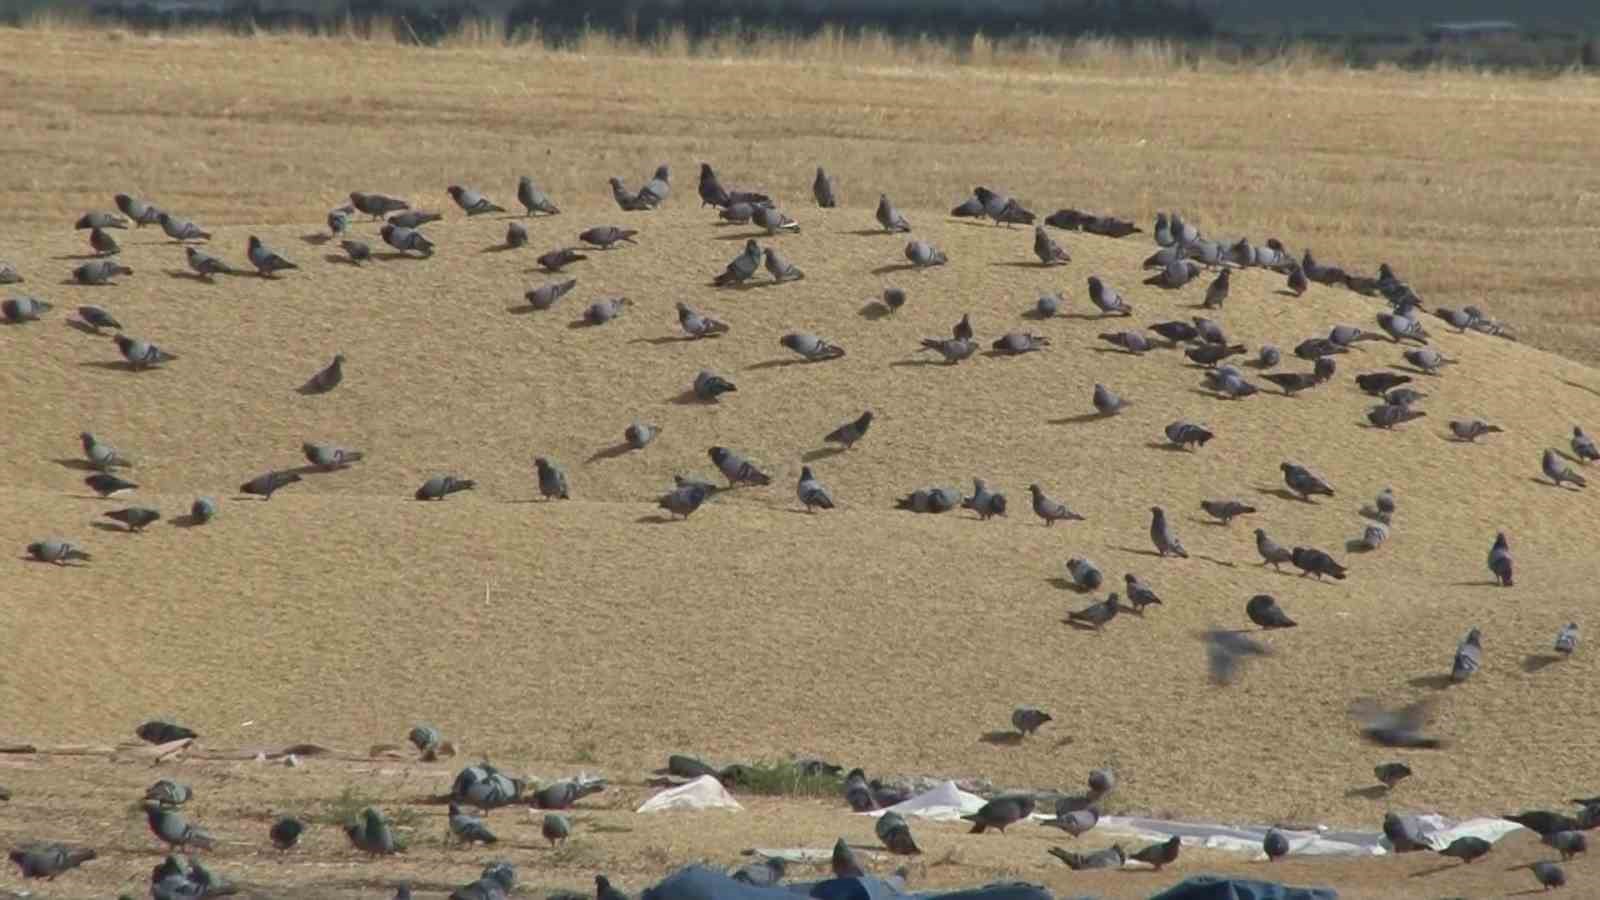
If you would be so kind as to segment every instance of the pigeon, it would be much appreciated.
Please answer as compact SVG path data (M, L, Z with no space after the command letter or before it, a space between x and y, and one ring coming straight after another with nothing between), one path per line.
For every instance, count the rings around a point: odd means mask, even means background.
M864 412L855 420L848 422L829 432L823 439L825 443L837 443L843 445L844 449L848 450L865 436L874 419L874 413L869 410Z
M623 183L619 178L613 177L609 180L615 202L624 211L643 211L653 208L653 205L639 194L629 192Z
M522 798L526 783L521 779L512 778L503 774L487 763L466 767L458 773L452 784L450 795L453 800L470 804L482 811L487 811L511 804Z
M875 214L877 221L885 231L894 232L908 232L912 230L910 223L904 217L893 205L885 193L880 195Z
M1542 842L1558 850L1563 861L1570 860L1579 854L1587 851L1587 838L1584 832L1577 830L1552 831L1541 836Z
M1347 574L1346 568L1339 564L1323 551L1314 548L1296 547L1291 552L1290 562L1303 572L1301 577L1314 574L1320 581L1323 575L1328 575L1337 580L1344 580Z
M1513 562L1505 532L1499 531L1488 555L1487 564L1489 569L1500 586L1507 587L1514 587Z
M1370 408L1367 414L1367 419L1373 426L1381 429L1390 430L1401 424L1426 416L1426 412L1419 410L1414 410L1409 407L1385 403Z
M155 206L139 198L126 194L118 193L114 199L118 209L132 221L136 228L141 228L148 224L156 224L161 211Z
M1234 499L1226 500L1202 500L1200 505L1203 510L1220 521L1224 524L1230 524L1232 519L1240 515L1255 513L1256 509Z
M1540 885L1547 890L1563 887L1568 882L1565 872L1557 863L1546 861L1535 861L1530 867L1534 876Z
M781 232L799 233L800 229L799 223L777 208L769 206L759 206L754 208L751 219L754 223L766 230L769 236L775 235Z
M85 263L75 268L72 274L75 281L81 284L95 286L115 284L112 279L120 275L132 275L134 270L113 260L103 259Z
M1039 484L1035 483L1029 485L1029 490L1032 496L1032 508L1036 515L1043 520L1046 526L1052 526L1056 520L1070 521L1083 521L1084 517L1074 512L1064 504L1052 498L1045 494Z
M108 473L98 473L84 478L85 484L102 498L108 498L115 495L136 489L138 485Z
M525 298L534 310L548 310L560 299L572 290L577 284L576 279L569 279L562 282L551 282L529 290L525 294Z
M212 849L215 843L212 837L202 829L190 823L180 814L154 801L146 800L142 804L146 813L149 830L161 841L174 848L195 847L201 849Z
M1048 319L1058 316L1064 299L1062 295L1058 293L1041 295L1037 298L1032 315L1040 319Z
M1227 345L1229 342L1221 326L1215 321L1205 317L1195 316L1190 318L1198 336L1207 344Z
M525 208L525 215L531 217L536 212L551 215L559 214L561 211L542 190L537 187L529 176L524 175L519 177L516 195L519 201Z
M42 315L53 309L53 304L31 297L26 296L10 298L0 302L0 315L6 322L15 324L30 321L38 321Z
M700 507L711 492L707 485L696 483L678 486L660 497L657 503L658 507L667 510L672 517L686 519Z
M1201 269L1200 264L1190 260L1174 260L1166 265L1160 272L1145 279L1143 284L1169 289L1177 289L1182 287L1190 281L1199 276Z
M1111 416L1120 412L1129 405L1124 399L1107 388L1103 384L1097 383L1093 387L1092 402L1097 412L1102 416Z
M1098 824L1101 813L1092 805L1076 809L1063 808L1063 804L1058 803L1057 813L1054 818L1041 820L1041 825L1058 828L1075 838L1091 830ZM1080 800L1084 798L1062 798L1065 799Z
M1188 559L1188 554L1171 528L1163 508L1159 506L1152 506L1150 510L1152 517L1150 528L1150 536L1153 544L1161 557L1172 555Z
M862 878L867 874L846 842L841 836L833 846L830 865L832 873L835 878Z
M947 512L958 507L962 500L961 492L953 488L936 488L919 489L897 500L895 508L920 513L937 514Z
M1209 343L1203 343L1198 346L1192 347L1185 351L1185 356L1195 363L1204 366L1216 366L1221 360L1247 352L1247 348L1242 344L1225 345Z
M161 805L171 807L181 806L191 798L193 792L189 786L169 779L160 779L147 788L142 799L156 802Z
M447 192L458 206L470 217L495 212L506 212L503 208L495 204L475 189L456 185L452 185L447 188Z
M1071 259L1070 254L1054 240L1049 235L1042 224L1035 227L1033 251L1043 265L1048 266L1070 263Z
M264 500L269 500L276 491L288 485L302 480L300 475L291 471L268 471L240 485L239 491L244 494L262 496Z
M1497 433L1502 433L1503 429L1479 419L1469 419L1467 420L1450 420L1449 425L1450 431L1457 440L1468 442L1475 442L1476 438L1486 434Z
M1022 706L1014 709L1011 715L1011 722L1016 731L1024 735L1033 735L1045 724L1053 720L1053 716L1042 710L1034 707Z
M475 480L462 478L452 475L432 476L416 490L414 496L418 501L442 500L448 495L461 491L474 489L476 484Z
M784 335L780 340L780 345L796 353L807 361L822 361L840 358L845 355L844 349L812 334L797 332Z
M729 224L748 224L755 216L756 211L759 207L750 203L733 203L719 210L719 219Z
M1290 462L1284 462L1279 465L1286 485L1305 502L1310 502L1311 497L1317 495L1334 496L1334 490L1321 479L1306 468Z
M693 382L693 394L703 402L718 402L718 398L725 393L737 391L737 386L708 370L699 370Z
M1577 648L1579 641L1579 626L1575 623L1569 623L1559 631L1554 644L1555 651L1565 656L1570 656Z
M21 878L54 880L58 876L96 858L97 854L93 848L74 848L58 843L26 845L12 848L7 856L19 869Z
M760 887L776 886L786 874L786 861L780 857L764 857L759 860L742 867L732 874L732 880Z
M1119 347L1135 355L1140 355L1150 350L1150 342L1142 331L1121 331L1112 333L1099 333L1097 338Z
M438 212L422 210L411 210L388 217L387 224L397 227L415 231L425 225L443 219L443 214Z
M1456 361L1445 357L1434 349L1425 347L1404 350L1403 357L1415 367L1430 375L1437 375L1440 368L1445 365L1455 363Z
M897 312L900 308L904 306L907 298L904 290L892 287L886 287L883 291L881 297L883 303L891 313Z
M121 249L116 240L104 230L97 227L92 229L88 237L89 244L98 256L110 256L119 253Z
M529 235L525 226L520 223L513 221L508 224L503 246L506 248L515 249L526 246L529 242Z
M1115 314L1129 317L1133 312L1133 307L1127 303L1115 289L1106 284L1097 276L1088 276L1087 283L1089 297L1092 304L1104 314Z
M403 199L393 198L382 194L356 191L349 194L352 207L376 220L391 213L409 209L409 203Z
M1399 853L1422 851L1430 848L1422 836L1422 824L1415 816L1401 816L1392 812L1385 814L1382 829L1394 852Z
M1463 836L1456 839L1443 849L1438 851L1440 855L1461 859L1464 863L1469 864L1488 853L1492 846L1487 840L1472 836Z
M1364 739L1381 746L1407 748L1430 749L1442 747L1444 741L1418 734L1431 714L1433 706L1431 701L1426 700L1395 710L1387 710L1372 701L1364 700L1352 705L1351 712L1361 723L1361 733Z
M1286 284L1288 290L1294 297L1301 297L1309 287L1309 281L1304 270L1296 262L1288 272Z
M570 499L566 477L564 471L546 457L538 457L534 460L537 473L538 484L541 495L547 500L559 499L563 500Z
M624 440L628 447L635 450L643 449L655 439L660 433L660 426L634 421L624 430Z
M449 900L508 900L515 886L516 874L512 864L504 862L490 864L484 868L478 879L458 889L449 895ZM403 884L393 900L412 900L409 886Z
M234 274L233 268L220 259L197 248L186 245L184 249L188 266L193 271L201 278L210 281L216 274Z
M818 206L822 208L833 208L837 206L837 188L834 179L826 173L823 167L818 165L813 183L813 195Z
M293 817L286 816L276 820L269 830L269 838L274 847L280 851L286 851L296 846L304 830L304 823Z
M961 816L962 820L972 822L973 826L969 833L980 834L992 827L1003 834L1008 826L1032 815L1035 805L1034 797L1025 795L1001 796L987 802L974 813Z
M1409 406L1419 403L1428 397L1426 393L1405 387L1398 387L1391 389L1382 395L1386 404L1398 406Z
M978 345L974 340L957 338L949 339L930 338L922 340L922 349L929 349L937 351L943 356L946 363L953 365L972 356L977 351Z
M137 533L142 532L145 527L162 518L157 510L145 507L131 507L107 512L105 516L124 524L129 532Z
M1224 268L1207 288L1203 304L1204 309L1220 309L1228 296L1231 282L1230 277L1231 270Z
M1262 847L1263 851L1268 858L1269 862L1274 862L1290 853L1290 845L1288 839L1282 832L1275 828L1269 828L1263 838Z
M1133 611L1141 615L1146 607L1150 605L1163 605L1159 597L1150 586L1143 582L1135 575L1128 572L1125 576L1125 587Z
M1575 456L1584 464L1600 458L1600 452L1592 438L1585 433L1581 427L1574 425L1571 441L1571 447Z
M797 486L797 496L807 512L813 512L818 508L829 510L834 509L834 502L827 488L819 481L815 477L810 466L803 466Z
M651 208L657 207L666 200L670 193L670 170L668 165L662 163L655 171L653 177L642 186L638 195L639 201Z
M1277 570L1281 571L1281 563L1292 562L1292 553L1268 537L1264 530L1257 528L1255 532L1257 550L1263 561L1261 566L1272 565Z
M135 731L135 735L150 744L159 745L181 740L186 740L198 738L198 734L191 729L170 722L159 720L153 720L141 724Z
M1195 326L1188 322L1176 320L1172 321L1162 322L1149 326L1149 330L1153 331L1168 341L1171 346L1175 348L1179 343L1193 341L1198 338L1199 334Z
M435 245L420 232L411 228L390 223L383 226L380 230L380 236L385 243L402 253L414 252L426 257L431 256Z
M970 509L978 513L980 519L986 520L997 515L1006 516L1006 499L1004 495L996 492L991 492L983 479L973 478L973 495L963 499L961 504L963 508Z
M197 240L209 240L212 236L192 221L168 214L163 211L157 214L156 222L162 226L164 232L175 241L182 242Z
M1391 790L1401 781L1413 774L1412 770L1405 763L1391 762L1377 765L1374 769L1374 774L1378 781L1387 789Z
M603 875L597 875L595 879L596 889L596 900L630 900L627 894L613 886L609 880Z
M906 245L904 252L905 257L914 267L921 268L937 266L947 264L948 258L943 251L922 240L913 240Z
M692 339L721 336L730 330L726 323L702 314L680 301L676 305L680 327Z
M1167 425L1164 430L1165 435L1170 443L1181 448L1202 447L1214 437L1213 433L1202 426L1183 420L1177 420Z
M1104 601L1091 604L1083 609L1069 612L1067 619L1068 623L1080 622L1095 631L1099 631L1117 615L1120 607L1117 593L1113 592Z
M974 337L974 331L970 321L970 313L964 313L961 319L952 327L952 337L958 340L972 340Z
M469 845L476 843L486 845L497 843L498 839L486 826L482 819L464 814L455 802L450 802L448 810L448 823L451 834L461 843Z
M633 238L639 233L634 229L628 229L607 225L587 229L578 235L579 240L602 249L610 249L618 243L638 244Z
M1307 373L1295 372L1293 373L1265 373L1262 377L1278 386L1286 396L1294 396L1299 392L1321 384L1325 380L1314 373Z
M586 260L590 258L573 248L560 248L545 253L539 256L536 261L541 268L550 273L560 272L564 267L578 261Z
M98 333L104 328L122 329L122 324L108 312L99 306L89 305L82 305L77 308L77 314L84 323Z
M1369 523L1364 528L1360 537L1352 540L1348 546L1351 550L1371 551L1376 549L1388 540L1389 533L1387 527L1379 523Z
M1167 841L1150 845L1135 852L1130 858L1134 860L1147 863L1153 865L1158 872L1165 865L1175 862L1179 855L1182 840L1177 836L1173 836Z
M1348 348L1359 342L1378 339L1378 335L1363 330L1354 326L1341 324L1333 327L1330 331L1327 340L1336 346L1342 348Z
M629 298L625 297L603 299L594 303L585 308L582 319L585 324L592 326L597 326L605 324L620 316L632 302Z
M541 834L553 847L559 843L564 841L570 837L571 829L569 820L559 813L549 812L543 818L541 826Z
M1452 683L1460 683L1465 681L1481 668L1481 631L1474 626L1458 646L1452 663L1451 678Z
M1068 573L1075 587L1081 591L1091 591L1099 589L1103 582L1103 575L1094 563L1084 558L1072 557L1065 564Z
M1296 627L1297 623L1289 617L1277 603L1276 598L1266 594L1254 595L1246 604L1246 614L1251 622L1264 629L1271 629Z
M1543 472L1558 488L1570 480L1579 489L1586 487L1586 480L1575 472L1571 467L1564 465L1560 457L1554 449L1547 448L1543 452L1541 462Z
M727 479L730 487L740 484L748 484L764 486L770 484L770 477L753 464L737 453L721 446L714 446L708 449L708 456Z
M1209 675L1214 684L1225 686L1235 682L1247 657L1271 655L1268 648L1242 633L1214 628L1202 633L1201 637L1206 649Z
M741 283L753 276L763 261L763 251L755 239L748 239L741 254L728 263L724 271L713 279L713 286L724 286Z
M1325 338L1310 338L1299 343L1293 350L1294 355L1302 359L1313 361L1326 356L1349 352L1346 348Z
M1048 848L1047 852L1060 859L1073 870L1118 869L1124 867L1127 857L1119 844L1114 844L1110 847L1084 854L1075 853L1059 846Z
M255 268L260 276L269 278L274 277L276 272L299 269L299 267L270 248L255 235L250 235L247 244L248 259Z
M1011 332L992 342L991 348L997 353L1007 355L1018 355L1030 352L1040 351L1051 343L1049 338L1031 333L1017 332Z
M129 224L128 219L113 213L101 211L92 211L82 215L75 223L75 230L92 230L127 229Z
M1402 340L1411 340L1423 344L1427 344L1429 336L1420 323L1404 315L1385 312L1380 312L1377 316L1377 320L1381 328L1391 337L1391 341L1397 343Z
M0 284L11 284L22 283L26 280L15 266L15 265L8 262L0 261Z
M907 822L899 813L887 812L878 818L875 824L875 833L884 846L892 853L898 855L916 855L921 853L914 840Z
M314 374L300 389L301 393L308 394L317 394L326 393L332 390L342 383L343 375L342 367L346 359L343 353L337 353L332 359L329 364Z
M1564 831L1585 831L1594 824L1593 814L1588 812L1587 806L1579 819L1563 814L1540 810L1536 810L1512 815L1505 815L1500 817L1525 827L1543 836L1555 834Z
M358 266L371 258L371 249L369 245L359 240L346 239L341 241L341 246L345 251L350 262Z
M1337 267L1320 265L1313 256L1311 249L1306 249L1303 255L1301 266L1310 280L1320 283L1332 285L1342 283L1346 280L1346 275L1343 270Z
M1394 388L1412 381L1410 376L1403 375L1387 372L1357 374L1355 381L1364 392L1374 395L1380 395Z
M405 845L394 833L390 824L379 810L369 806L364 809L357 821L346 823L344 827L349 840L356 849L374 856L391 855L405 851Z

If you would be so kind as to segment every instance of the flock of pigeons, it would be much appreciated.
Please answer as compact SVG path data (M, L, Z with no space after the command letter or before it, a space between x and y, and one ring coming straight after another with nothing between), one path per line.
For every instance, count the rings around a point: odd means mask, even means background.
M1107 331L1097 337L1129 355L1184 346L1184 357L1204 371L1203 385L1222 399L1243 400L1264 390L1247 370L1291 397L1335 379L1340 361L1359 342L1386 341L1398 349L1397 366L1354 375L1355 384L1377 401L1366 415L1371 427L1395 429L1426 415L1413 376L1440 377L1454 361L1431 346L1421 297L1387 263L1373 277L1320 263L1308 249L1297 259L1278 241L1212 240L1178 215L1158 214L1152 230L1157 249L1145 262L1145 284L1170 291L1199 284L1208 270L1201 307L1221 310L1230 294L1232 271L1255 267L1284 275L1284 293L1303 295L1311 282L1383 298L1389 307L1375 316L1376 332L1343 323L1293 346L1291 354L1310 370L1282 371L1285 354L1271 344L1236 366L1227 361L1250 354L1218 322L1203 315ZM118 262L114 230L155 225L184 247L188 267L202 280L239 273L239 268L195 245L211 238L198 224L123 193L114 197L119 212L86 212L76 223L99 258L77 267L70 277L83 285L113 284L134 271ZM349 264L365 265L382 257L352 232L357 215L384 220L378 235L395 253L432 256L434 244L423 231L441 212L414 209L407 200L358 190L326 216L330 235L340 240ZM1032 253L1042 267L1070 264L1070 254L1045 227L1117 239L1143 231L1129 221L1065 208L1038 222L1014 199L981 186L950 215L1032 227ZM707 451L727 487L687 476L662 493L657 504L675 518L689 517L722 489L769 485L772 477L737 450L716 445ZM762 192L727 190L708 164L700 168L699 197L721 220L761 227L770 240L800 230L799 222ZM1391 710L1360 703L1353 711L1374 743L1393 747L1441 747L1442 741L1419 733L1429 714L1429 703ZM1003 494L975 478L971 495L947 485L907 492L896 506L915 513L938 514L965 508L980 517L1007 516L1009 503ZM777 284L805 278L805 272L773 245L751 238L710 284L721 289L747 284L763 271ZM126 334L111 310L91 304L77 307L80 331L110 333L125 363L133 370L179 363L179 357L147 339ZM1119 592L1069 614L1067 622L1099 632L1125 611L1141 615L1161 602L1158 591L1134 573L1124 575L1126 606ZM1276 543L1262 527L1254 530L1262 566L1289 564L1306 576L1344 580L1347 568L1325 549ZM1271 651L1241 630L1208 630L1203 636L1212 675L1220 684L1237 678L1243 660ZM84 480L104 498L137 490L116 471L133 465L116 447L87 431L80 436L85 459L97 471ZM562 246L538 256L539 266L551 274L589 258L582 250L634 243L639 230L604 224L579 233L584 248ZM171 810L182 801L163 795L146 799L152 832L178 849L206 845L204 834ZM213 877L201 865L170 859L152 877L152 896L204 896ZM653 211L672 196L670 169L663 165L636 191L611 178L612 195L622 212ZM12 851L25 875L51 877L93 856L59 845ZM1396 511L1396 496L1388 487L1363 512L1368 522L1347 550L1372 550L1385 543ZM948 336L927 337L920 343L949 365L959 365L980 350L970 316L963 316ZM1108 772L1091 779L1091 798L1061 806L1052 824L1076 834L1093 826L1100 799L1111 790ZM1509 329L1472 305L1458 310L1436 306L1431 315L1459 332L1511 337ZM1134 308L1103 276L1086 279L1087 302L1108 322L1134 316ZM352 844L368 852L394 852L394 834L375 809L349 826ZM1033 800L997 797L974 817L974 832L1004 827L1032 813ZM1306 504L1336 490L1308 467L1284 460L1280 469L1285 487ZM1166 509L1151 507L1149 539L1160 558L1189 556ZM263 279L300 268L291 260L251 235L245 248L248 265ZM31 560L64 565L91 560L91 553L65 539L43 539L27 545ZM845 350L814 334L790 333L781 345L812 363L840 358ZM682 302L676 303L680 328L691 339L715 338L731 330L726 324ZM1293 628L1297 623L1267 593L1251 597L1245 617L1262 629ZM309 442L302 447L308 463L328 472L362 461L362 451ZM1083 518L1036 483L1029 485L1033 513L1048 526ZM15 295L0 302L0 317L10 324L37 321L53 309L48 301ZM836 503L810 466L802 467L796 499L808 511L832 509ZM553 500L571 497L567 475L555 460L533 461L541 496ZM1173 447L1198 451L1215 433L1205 423L1173 421L1163 436ZM1563 854L1582 851L1582 831L1600 821L1600 806L1585 804L1581 828L1543 828ZM1456 649L1451 678L1468 679L1481 665L1481 632L1473 627ZM301 479L294 471L268 470L240 484L241 493L266 498ZM437 501L476 485L458 474L437 474L415 489L415 499ZM1023 354L1045 350L1049 338L1028 331L1011 331L990 342L996 354ZM699 402L714 403L738 386L709 369L697 372L688 389ZM543 191L524 175L515 193L527 216L554 216L562 212ZM1587 483L1554 447L1541 454L1541 473L1558 487ZM468 217L507 211L473 188L451 185L448 195ZM847 450L868 438L874 415L869 409L823 437ZM910 238L903 256L914 269L949 264L946 252L927 241ZM1066 561L1069 581L1082 592L1099 591L1105 576L1088 558ZM1514 585L1513 562L1505 533L1498 533L1487 567L1502 586ZM577 280L552 281L526 292L532 310L548 310L574 288ZM299 388L304 393L327 393L342 384L344 357L340 354ZM1233 498L1206 499L1200 509L1224 524L1257 512ZM885 232L910 233L914 230L887 195L879 195L874 218ZM161 519L160 510L135 505L105 513L133 532ZM1450 437L1467 443L1502 430L1475 417L1450 420ZM1115 417L1129 405L1106 384L1095 384L1090 400L1097 416ZM1397 849L1422 845L1414 823L1392 815L1384 827ZM597 301L582 313L587 323L601 326L624 313L625 297ZM644 450L660 432L660 425L635 420L623 432L627 447ZM491 866L478 884L480 893L461 896L503 896L513 877ZM1075 867L1122 864L1121 848L1061 858ZM1584 464L1600 457L1595 441L1575 426L1569 441L1573 457ZM838 204L835 179L818 167L812 195L820 207ZM452 807L450 827L466 840L483 840L486 827ZM1177 839L1136 852L1129 858L1164 865L1178 855ZM1023 735L1032 733L1050 717L1041 711L1023 708L1013 718ZM1058 316L1068 300L1059 294L1040 297L1033 312L1036 319ZM187 515L195 525L218 515L216 499L196 498ZM1465 837L1444 850L1471 862L1489 845ZM1554 648L1565 656L1577 649L1578 624L1561 627ZM505 248L527 247L529 231L518 221L508 221ZM286 821L274 826L275 845L292 846L302 826ZM904 290L887 287L881 297L884 314L892 314L908 301ZM1411 771L1399 762L1378 767L1379 780L1390 786ZM1264 850L1274 859L1289 851L1280 832L1268 834ZM1553 862L1534 870L1544 884L1556 885L1564 878ZM569 827L555 814L544 823L554 843ZM22 273L0 262L0 284L23 283ZM904 822L886 815L879 827L899 836ZM883 837L889 847L912 846L907 827L902 836ZM493 770L477 775L497 785Z

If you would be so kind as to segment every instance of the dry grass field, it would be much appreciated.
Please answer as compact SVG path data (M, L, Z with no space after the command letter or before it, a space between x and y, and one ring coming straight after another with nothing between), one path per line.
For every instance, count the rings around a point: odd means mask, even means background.
M429 50L334 40L172 38L47 29L1 32L0 252L56 310L39 323L0 329L8 463L0 481L0 547L15 548L0 588L0 740L111 743L158 715L191 724L209 747L277 747L303 740L358 751L432 721L474 758L547 777L601 771L619 786L588 803L571 850L544 852L521 813L498 813L528 885L586 889L595 870L614 871L632 891L689 859L732 863L743 846L872 843L870 826L834 801L753 799L746 814L634 817L645 773L674 751L725 761L814 753L881 773L984 776L1005 787L1076 787L1091 766L1114 765L1123 782L1112 809L1230 822L1314 822L1375 828L1386 809L1480 815L1596 793L1594 654L1530 672L1560 626L1593 608L1593 497L1538 482L1538 455L1581 423L1600 429L1593 266L1600 179L1592 163L1600 93L1592 79L1193 70L1110 57L1100 66L927 66L838 52L733 59L475 46ZM1122 289L1138 313L1108 330L1194 315L1204 287L1168 293L1139 284L1151 241L1057 233L1074 262L1048 271L1033 263L1030 233L945 216L974 184L998 184L1043 214L1065 205L1148 220L1174 208L1215 234L1272 235L1357 271L1389 260L1434 305L1478 304L1518 327L1519 343L1427 325L1455 366L1425 382L1427 418L1391 432L1367 428L1353 375L1402 363L1387 341L1341 357L1337 381L1296 398L1214 399L1177 352L1104 353L1082 284L1093 273ZM41 897L136 891L158 857L130 800L162 773L194 782L193 815L225 839L215 865L275 896L377 896L402 874L439 890L470 880L486 855L442 849L443 811L415 801L445 788L456 766L311 762L299 771L242 763L0 757L0 841L45 837L92 842L104 858L38 891ZM1025 877L1063 893L1141 898L1193 871L1263 872L1239 858L1194 852L1163 874L1073 875L1045 854L1042 828L982 838L926 824L917 885ZM71 220L129 190L212 228L211 250L240 265L255 233L302 267L278 279L185 277L183 252L153 228L117 233L134 275L109 288L62 283L87 246ZM1486 865L1436 873L1438 859L1286 863L1272 874L1360 897L1479 896L1526 889L1537 844L1520 834ZM731 185L771 190L805 230L771 240L809 276L796 284L725 291L707 286L754 229L719 225L693 192L702 159ZM419 850L397 866L358 861L331 827L286 862L263 848L268 814L316 808L347 787L416 816ZM1381 302L1319 285L1297 300L1278 295L1280 276L1241 271L1220 320L1235 340L1285 348L1341 322L1371 327ZM433 259L334 263L321 218L352 189L380 190L444 212ZM1302 627L1262 638L1275 650L1229 689L1208 684L1197 630L1243 626L1246 598L1272 592ZM1091 599L1060 587L1072 555L1152 583L1165 605L1091 635L1060 621ZM168 516L141 536L118 533L82 482L77 434L88 429L135 458L136 501ZM1436 695L1447 751L1387 752L1361 744L1345 709L1360 696L1396 702ZM711 475L711 444L738 448L773 472L774 486L723 493L687 522L663 524L653 501L677 473ZM540 254L608 222L640 229L639 243L574 265L579 288L549 312L516 315ZM507 206L526 172L565 210L529 223L531 248L497 253L505 219L462 217L443 187L474 184ZM969 311L983 342L1020 327L1051 337L1047 352L942 367L914 351ZM968 486L977 475L1011 497L1006 520L899 513L893 501L917 486ZM234 497L237 484L267 469L298 467L304 439L363 449L365 462L288 487L269 503ZM180 359L156 371L124 371L112 343L67 326L76 305L95 302ZM1324 584L1257 567L1252 527L1337 552L1351 578ZM875 231L871 205L886 190L951 265L904 272L901 238ZM1400 497L1393 539L1375 554L1344 554L1362 505L1386 484ZM675 193L661 212L619 213L605 188L611 174L636 186L663 160L674 165ZM1021 747L980 743L1021 702L1046 706L1057 720ZM1463 687L1433 687L1468 626L1484 629L1485 669ZM848 348L842 361L797 365L777 340L789 330L812 330ZM1339 492L1313 505L1282 498L1279 462L1307 464ZM1194 558L1162 561L1148 551L1148 507L1164 504ZM50 535L77 541L95 560L66 569L21 560L24 545ZM879 415L870 437L850 453L822 453L821 435L869 407ZM802 459L834 490L840 509L806 516L792 490ZM1161 427L1180 416L1208 423L1219 437L1196 454L1162 448ZM675 300L731 322L727 338L680 342ZM1483 559L1497 529L1512 535L1518 587L1490 587ZM1027 510L1034 480L1089 519L1046 529ZM479 480L479 489L432 505L409 499L424 478L447 471ZM534 455L564 464L574 499L535 503ZM1385 800L1363 794L1375 762L1407 760L1419 773ZM294 391L337 351L348 355L345 384L323 397ZM1260 508L1228 528L1203 522L1199 500L1233 495ZM1477 415L1506 429L1473 447L1445 441L1445 421ZM739 384L719 405L682 402L701 367ZM620 293L635 305L606 327L572 327L587 303ZM817 211L808 188L818 162L839 178L843 207ZM1114 420L1086 417L1096 380L1135 402ZM899 316L873 321L859 311L889 283L911 296ZM198 529L170 523L199 494L222 499L221 516ZM1064 291L1071 315L1042 323L1021 318L1041 291ZM665 428L644 452L610 453L635 417ZM1579 886L1600 875L1583 860L1568 868Z

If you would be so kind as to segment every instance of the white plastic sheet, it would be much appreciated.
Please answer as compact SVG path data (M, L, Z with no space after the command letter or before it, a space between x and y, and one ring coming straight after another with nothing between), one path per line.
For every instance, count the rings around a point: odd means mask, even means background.
M651 813L672 810L690 810L695 811L713 809L742 810L741 806L716 778L710 775L704 775L681 786L665 789L652 796L639 807L638 813Z
M986 803L985 798L960 790L953 781L946 781L938 786L908 799L885 810L874 810L862 814L876 818L889 810L908 817L916 817L939 821L957 820L962 816L974 813Z

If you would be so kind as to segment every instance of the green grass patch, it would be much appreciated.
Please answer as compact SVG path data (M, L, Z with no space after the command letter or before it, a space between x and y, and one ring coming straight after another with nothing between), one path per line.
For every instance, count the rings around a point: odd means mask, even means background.
M842 795L844 780L842 775L818 774L807 774L792 761L759 762L743 767L736 780L738 788L744 792L758 795L837 798Z

